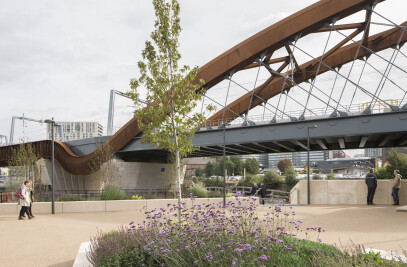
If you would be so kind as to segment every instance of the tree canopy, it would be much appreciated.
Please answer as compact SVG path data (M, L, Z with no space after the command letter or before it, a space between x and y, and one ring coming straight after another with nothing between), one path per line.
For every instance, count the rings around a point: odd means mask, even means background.
M246 169L247 173L252 174L258 174L259 172L259 162L254 158L250 158L246 159L244 166Z
M277 167L281 173L284 173L287 168L292 167L292 161L290 159L286 158L287 159L283 159L278 162Z

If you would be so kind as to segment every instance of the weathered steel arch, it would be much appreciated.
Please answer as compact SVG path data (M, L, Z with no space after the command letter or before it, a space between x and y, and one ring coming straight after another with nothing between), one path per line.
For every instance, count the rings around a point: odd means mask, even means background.
M272 53L285 45L299 34L303 37L311 33L325 31L323 25L332 21L333 18L343 18L362 10L373 4L373 0L322 0L288 17L256 34L222 54L200 68L197 78L206 81L205 88L209 89L224 79L225 75L233 71L238 71L255 66L255 62L260 54L266 54L265 63L280 62L287 63L282 59L272 59ZM127 145L135 137L141 133L138 127L137 119L133 118L117 132L104 144L91 154L81 157L72 152L66 145L60 142L56 142L55 151L55 158L66 171L75 175L86 175L91 172L90 161L108 144L112 153L116 153ZM397 35L401 32L396 28L362 40L374 51L379 51L397 44ZM356 45L349 45L342 48L343 44L325 58L324 62L332 67L339 66L351 61L356 52ZM283 78L273 78L266 84L255 89L257 94L263 98L268 99L281 92ZM228 107L240 115L247 110L250 92L232 103ZM51 142L47 140L32 143L41 157L51 158ZM6 165L13 146L0 147L0 165ZM311 78L312 74L296 71L295 78L296 84ZM357 23L352 25L338 26L338 29L355 29L359 34L365 23ZM311 61L300 66L296 65L296 70L307 69L315 69L317 65L315 61ZM361 49L359 57L367 55L367 51ZM227 111L226 118L232 118L236 116ZM252 108L259 104L258 100L254 100L251 107ZM211 120L219 118L219 112L209 119ZM322 67L321 73L329 70ZM407 38L403 38L404 43Z

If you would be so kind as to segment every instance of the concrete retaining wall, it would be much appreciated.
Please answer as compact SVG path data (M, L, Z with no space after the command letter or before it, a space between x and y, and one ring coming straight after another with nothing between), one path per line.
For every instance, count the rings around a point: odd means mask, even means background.
M151 210L156 208L167 207L167 204L173 204L177 205L178 201L175 199L151 199L149 200L126 200L104 201L83 201L61 202L55 202L55 213L99 212L126 211ZM211 203L223 203L223 198L211 198L209 199L195 199L192 203L191 199L182 199L182 202L184 202L189 209L193 205L201 205ZM32 206L33 215L51 213L51 202L35 202ZM0 214L13 214L17 215L20 209L17 203L0 203Z
M311 204L332 205L367 205L367 187L364 180L314 180L310 182L310 200ZM392 189L390 180L378 180L378 186L374 198L374 204L392 204L393 200L391 194ZM291 203L296 204L307 204L307 180L301 180L290 192ZM402 179L402 185L399 192L400 204L407 204L407 181Z

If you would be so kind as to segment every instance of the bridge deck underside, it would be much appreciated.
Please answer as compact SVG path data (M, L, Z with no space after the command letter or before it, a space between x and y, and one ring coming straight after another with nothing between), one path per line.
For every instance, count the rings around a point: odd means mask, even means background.
M210 157L223 155L223 145L226 145L226 155L237 155L271 153L278 153L307 151L307 136L308 126L317 124L318 128L309 130L311 151L368 148L392 147L407 146L407 111L345 117L320 119L297 122L291 122L276 124L266 124L247 127L231 126L225 130L219 129L202 130L193 137L193 144L200 148L193 153L189 157ZM166 161L167 153L141 143L140 138L135 138L129 145L117 154L126 161Z

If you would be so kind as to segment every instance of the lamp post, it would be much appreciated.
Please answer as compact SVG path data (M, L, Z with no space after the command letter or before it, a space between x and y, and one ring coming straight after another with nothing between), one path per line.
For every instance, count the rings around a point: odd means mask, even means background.
M44 121L45 123L49 124L51 128L52 140L52 151L51 156L52 164L51 183L51 187L52 193L51 197L52 207L52 214L55 214L55 209L54 190L54 174L55 170L54 159L54 132L55 122L53 117L52 119L48 119Z
M309 154L310 148L310 142L309 133L310 129L314 129L318 127L317 125L310 125L312 126L307 126L307 204L310 205L310 152Z
M225 208L226 204L226 150L226 143L225 134L226 126L228 126L231 124L229 123L223 122L219 125L218 129L223 129L223 205Z

